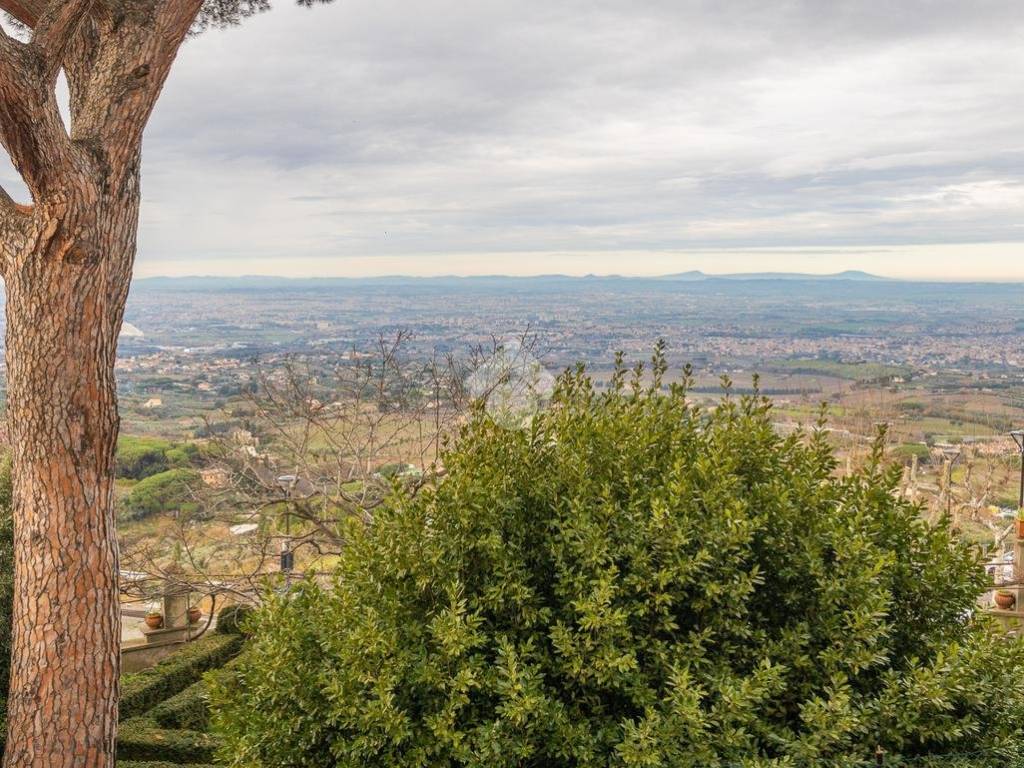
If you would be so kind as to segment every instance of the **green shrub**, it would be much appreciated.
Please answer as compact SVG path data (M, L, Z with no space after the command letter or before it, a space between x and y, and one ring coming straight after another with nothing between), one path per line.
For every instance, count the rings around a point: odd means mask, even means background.
M176 763L164 761L149 761L122 760L118 761L118 768L213 768L212 764L184 763Z
M386 479L394 479L407 470L409 466L407 463L395 462L382 465L377 470L377 474Z
M245 621L252 613L254 609L250 606L239 604L231 604L223 607L217 614L216 632L221 634L238 635L245 634Z
M168 470L168 465L165 453L174 447L171 442L158 438L121 435L118 439L116 459L117 473L118 477L138 480Z
M209 695L206 683L201 680L156 705L147 713L147 717L163 728L174 728L207 731L209 723Z
M176 444L161 438L121 435L118 440L116 461L118 477L139 480L161 473L173 468L189 467L199 455L199 448L192 443Z
M1024 726L1024 644L999 636L976 612L975 600L987 582L974 551L955 541L946 527L928 525L896 491L900 470L881 467L881 440L868 468L842 479L823 430L780 437L773 428L770 403L760 397L726 398L711 412L690 404L679 384L658 395L665 364L657 354L650 389L618 370L607 392L599 395L581 369L560 378L550 407L523 430L504 429L477 411L444 458L447 477L411 498L396 497L376 510L372 527L351 523L332 586L305 581L287 595L269 595L250 623L255 631L230 678L212 677L213 726L224 742L220 755L229 765L303 768L440 766L577 768L845 764L869 758L878 742L893 756L1019 748Z
M217 743L215 737L209 734L190 730L161 728L154 722L146 718L134 718L120 723L117 744L118 764L123 765L122 760L154 760L175 763L212 763Z
M915 457L922 463L926 463L930 461L931 455L931 451L928 446L922 443L904 443L894 448L892 454L894 459L905 462L909 462Z
M194 444L185 444L171 449L165 452L165 456L167 463L170 468L185 468L190 467L199 455L199 450Z
M926 404L920 401L907 400L898 402L896 406L898 411L905 414L920 414L924 413L926 409Z
M123 676L121 685L120 712L121 718L127 720L144 714L161 702L177 694L198 681L204 672L222 665L238 654L242 640L239 636L223 635L211 635L185 645L180 650L151 668L135 674Z
M124 502L122 516L128 519L138 519L165 511L182 511L188 513L194 512L198 507L196 495L201 485L200 475L196 470L181 468L169 470L147 477L136 484L130 492Z

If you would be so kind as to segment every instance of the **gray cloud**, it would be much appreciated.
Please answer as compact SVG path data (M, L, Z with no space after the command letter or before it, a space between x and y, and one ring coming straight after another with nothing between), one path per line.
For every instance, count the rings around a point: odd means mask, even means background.
M325 273L345 274L350 259L387 256L436 262L435 272L451 271L442 254L480 254L482 272L514 271L501 253L686 251L700 249L878 247L949 243L1020 242L1024 237L1024 16L1013 3L939 1L644 2L494 2L340 0L309 11L284 5L236 29L206 34L186 45L147 134L140 272L202 271L209 258L250 272L248 260L320 259ZM821 252L822 269L831 269L833 256Z

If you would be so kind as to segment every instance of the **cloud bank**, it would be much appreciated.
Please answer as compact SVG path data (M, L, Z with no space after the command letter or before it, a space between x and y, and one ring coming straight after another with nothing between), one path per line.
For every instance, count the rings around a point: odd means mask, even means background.
M139 274L272 272L277 274L486 273L541 271L641 273L684 270L869 268L902 276L1024 278L1024 79L1024 16L1012 2L798 2L493 2L337 0L309 11L284 4L236 29L206 34L186 44L146 136Z

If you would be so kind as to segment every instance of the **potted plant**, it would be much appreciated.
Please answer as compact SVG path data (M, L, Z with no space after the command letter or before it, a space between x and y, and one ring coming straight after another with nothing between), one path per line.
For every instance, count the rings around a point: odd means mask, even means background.
M155 630L163 627L164 619L163 614L153 608L146 614L145 621L146 625L151 629Z
M202 613L201 608L194 606L188 608L187 614L188 618L190 624L195 624L199 622L202 617Z
M1002 610L1011 610L1014 606L1016 602L1016 596L1012 591L1005 589L1000 589L995 591L995 604Z

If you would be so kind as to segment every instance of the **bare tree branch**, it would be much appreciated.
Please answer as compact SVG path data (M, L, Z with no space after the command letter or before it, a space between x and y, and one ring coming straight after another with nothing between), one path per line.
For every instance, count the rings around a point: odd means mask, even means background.
M371 526L378 507L395 492L412 497L445 475L437 459L443 442L465 409L460 393L465 370L452 355L416 354L410 333L402 331L354 347L342 356L290 359L271 369L258 369L252 389L246 388L227 414L229 421L205 419L206 486L195 491L196 514L175 513L135 540L122 543L123 561L129 569L158 579L173 555L196 590L209 594L223 593L252 601L269 581L280 576L280 551L293 553L298 570L313 569L345 548L351 521ZM136 582L131 589L145 590L145 582Z

